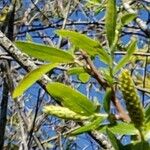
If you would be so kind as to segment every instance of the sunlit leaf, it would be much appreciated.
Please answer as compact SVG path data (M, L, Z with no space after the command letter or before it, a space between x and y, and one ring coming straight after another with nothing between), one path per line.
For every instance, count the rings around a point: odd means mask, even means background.
M61 83L55 82L54 83L50 83L47 85L47 89L50 95L56 100L63 104L63 106L64 106L77 113L79 113L79 114L88 116L91 115L96 112L97 107L84 95L68 86Z
M108 54L102 47L98 41L92 39L85 35L74 31L66 30L57 30L56 33L61 36L65 38L67 38L77 47L81 49L86 52L91 56L99 55L102 61L106 63L106 64L110 64L111 58Z
M86 72L84 68L82 67L73 67L75 68L71 68L66 72L70 75L77 75L78 79L83 83L87 83L89 81L90 77L91 76L87 73Z
M149 122L150 124L150 105L148 105L145 110L145 122L148 123Z
M110 129L107 128L106 131L109 138L111 142L113 147L114 147L115 150L119 150L123 149L123 145L121 143L115 136Z
M116 72L118 71L126 64L128 63L131 58L133 53L135 52L136 48L136 42L137 44L136 40L133 40L130 44L127 49L127 54L124 56L123 57L114 68L113 73L114 74L118 73Z
M115 81L113 77L112 77L110 73L110 69L108 68L101 68L99 69L101 73L102 72L104 79L107 81L109 85L113 85Z
M65 51L52 47L50 47L45 45L34 43L29 42L17 41L16 44L17 47L22 51L33 57L46 61L50 62L59 63L69 63L74 61L74 59L72 55Z
M145 121L144 126L145 126L144 129L143 133L145 141L146 140L150 140L150 121L146 122L148 121ZM146 120L147 120L147 119L146 118Z
M58 63L54 63L56 64L45 64L34 70L27 74L21 81L15 89L13 93L13 98L15 98L22 95L28 88L43 76L44 74L58 66Z
M129 13L124 15L121 17L121 22L123 26L128 24L135 19L137 15L133 13Z
M146 141L143 141L139 142L133 142L129 144L124 146L124 150L150 150L150 144Z
M118 123L114 125L107 125L101 126L99 130L102 132L106 132L106 128L107 128L113 132L114 134L125 135L135 135L139 133L137 129L135 128L133 124L125 123Z
M107 88L106 91L105 96L104 94L103 105L105 112L109 113L110 111L110 103L112 96L112 92L111 88Z
M71 135L76 135L80 134L93 130L97 129L100 125L100 124L104 119L104 117L99 117L93 120L90 120L92 121L87 124L81 127L80 127L71 133Z
M82 73L78 75L78 79L83 83L87 83L89 81L90 77L91 76L87 73Z
M109 0L107 1L106 10L105 25L106 29L106 33L109 45L111 47L112 44L114 40L115 36L116 25L117 15L116 4L116 0Z
M101 0L89 0L88 3L89 4L96 5L101 3Z
M82 67L74 67L72 68L71 68L68 70L67 71L68 74L71 75L76 75L74 74L78 75L77 74L85 73L85 69Z

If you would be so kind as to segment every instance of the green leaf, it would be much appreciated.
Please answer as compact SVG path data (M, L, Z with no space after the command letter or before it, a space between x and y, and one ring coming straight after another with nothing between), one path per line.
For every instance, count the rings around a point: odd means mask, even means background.
M112 77L110 72L110 68L105 68L107 67L103 68L102 67L99 69L100 73L101 71L104 78L108 83L110 86L114 84L115 81L113 77Z
M51 47L45 45L39 44L28 42L17 41L16 44L17 47L22 51L33 57L46 61L50 62L59 63L69 63L74 61L74 59L72 55L65 51Z
M139 133L137 129L135 128L133 124L125 123L118 123L114 125L109 125L101 126L100 129L101 132L105 132L106 131L106 127L107 128L113 132L114 134L125 135L135 135Z
M70 120L70 119L73 120L82 120L89 119L89 118L88 116L84 116L74 112L74 111L71 110L65 107L50 105L46 106L44 106L43 111L48 114L51 115L53 115L60 118Z
M147 141L143 141L141 142L135 142L124 146L124 150L150 150L150 145Z
M123 146L121 143L115 136L111 131L110 129L106 129L107 134L111 142L113 147L114 147L115 150L120 150L124 147Z
M74 68L70 68L67 72L69 75L73 75L76 74L77 75L78 74L85 73L85 69L82 67L72 67Z
M100 124L104 119L104 117L98 117L95 119L94 117L94 120L90 120L92 121L87 124L81 127L80 127L71 133L71 135L76 135L84 133L92 130L96 130L100 125Z
M78 75L78 79L83 83L87 83L89 81L90 77L91 76L87 73L82 73Z
M41 78L44 74L53 69L59 65L60 64L57 63L53 64L45 64L34 70L27 74L21 81L15 89L13 93L13 98L15 98L21 96L25 90L26 90L34 83Z
M89 81L90 77L91 76L87 73L86 72L84 68L82 67L74 67L72 68L71 68L66 72L70 75L77 75L79 80L83 83L87 83Z
M96 5L101 3L101 0L90 0L86 3L88 4L91 4Z
M145 109L145 123L149 123L148 122L150 123L150 105L148 105Z
M121 20L122 26L127 25L137 17L137 14L131 13L130 13L123 15L121 18Z
M107 64L110 64L111 58L107 52L103 49L99 42L92 39L83 34L73 31L65 30L57 30L56 33L61 36L65 38L67 38L77 47L88 53L90 56L94 56L98 54L103 62Z
M113 43L115 36L116 25L117 15L116 4L116 0L109 0L107 1L106 10L106 14L105 23L106 33L109 45L110 48Z
M95 11L94 15L97 15L105 9L105 7L102 3Z
M103 105L105 112L110 113L110 105L112 94L112 89L111 88L107 88L106 91L105 96L104 94Z
M89 100L88 100L86 96L75 90L68 86L61 83L55 82L54 83L50 83L47 85L47 89L50 95L56 100L62 103L63 105L64 106L68 108L73 111L82 115L86 115L87 116L91 115L95 113L97 108L96 105L95 105Z
M114 68L113 73L114 74L118 73L116 72L118 71L126 64L128 63L131 58L133 53L135 52L136 48L136 42L137 44L136 40L133 40L130 44L127 49L127 53L118 63Z
M150 122L145 122L144 126L145 124L143 134L144 136L145 141L146 140L150 140Z

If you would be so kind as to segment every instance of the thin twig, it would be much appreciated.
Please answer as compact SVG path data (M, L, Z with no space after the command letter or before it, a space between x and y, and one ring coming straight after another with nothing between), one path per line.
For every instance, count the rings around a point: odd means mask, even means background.
M63 20L62 28L60 29L64 29L66 25L69 13L70 10L71 0L69 0L68 5L67 3L66 12L62 15L64 15L64 22ZM61 45L62 37L60 37L57 45L59 45L57 47L59 48Z
M149 34L150 30L149 32L148 27L146 24L146 22L145 22L139 18L137 17L135 20L137 24L140 28L146 35L150 36L150 32ZM136 14L136 12L132 9L130 5L130 1L126 2L127 1L123 0L123 3L122 1L123 6L127 12Z
M41 88L38 93L37 100L37 102L35 112L33 121L31 125L31 129L29 131L29 138L28 145L28 149L30 149L31 141L34 130L35 126L36 119L38 114L38 111L40 107L40 105L44 95L41 97L40 96L41 92Z
M3 78L3 91L1 103L0 114L0 149L2 150L3 148L5 137L4 139L6 125L7 119L7 107L9 95L9 87L8 82L7 75L6 75L8 71L7 69L10 69L8 68L8 64L7 62L3 60L3 62L1 62L0 67L4 77Z
M4 34L0 31L0 46L7 52L27 71L30 71L36 69L37 67L31 58L27 55L21 52L20 51ZM51 80L48 76L44 75L40 81L39 83L44 90L46 90L46 88L45 87L48 82L51 82ZM102 148L104 147L105 149L108 148L109 150L110 146L110 142L108 141L104 141L106 142L102 144L104 145L101 145L101 141L98 142L97 138L95 137L97 136L92 133L91 134L93 139L97 141ZM105 148L104 146L105 143ZM103 136L105 136L104 134ZM100 138L99 140L101 140Z
M107 87L109 87L109 85L106 80L105 81L101 73L97 70L89 56L85 53L87 52L82 52L82 55L85 60L87 63L87 64L90 68L90 70L88 71L91 76L93 76L104 89L106 90ZM130 122L128 121L130 121L130 117L126 113L124 109L117 98L115 96L115 92L113 92L113 94L112 99L111 99L119 114L119 118L117 119L122 119L122 120Z
M134 53L133 54L133 55L138 56L150 56L150 55L149 51L148 53L144 52L136 52ZM128 52L121 51L117 51L113 53L116 55L126 55L127 53Z

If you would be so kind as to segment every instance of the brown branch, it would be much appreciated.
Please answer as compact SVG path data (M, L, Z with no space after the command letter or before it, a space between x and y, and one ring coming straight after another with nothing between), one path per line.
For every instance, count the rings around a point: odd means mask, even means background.
M111 99L114 105L119 113L119 114L116 119L120 119L124 121L130 122L131 120L129 116L124 109L121 104L119 100L116 98L114 89L112 89L113 93L112 95L112 99Z
M27 55L21 52L20 51L0 30L0 46L8 53L27 71L28 71L28 72L37 68L36 64L35 64L31 58ZM92 132L91 131L92 138L99 143L99 144L102 148L110 150L111 146L111 143L107 139L106 137L106 141L103 137L105 137L105 135L101 136L98 137L100 138L97 138L97 134L99 133L96 134ZM46 89L45 87L48 82L51 82L51 80L48 76L44 75L43 75L42 79L38 82L45 91ZM103 141L103 145L101 144ZM101 135L101 133L99 134Z
M5 131L7 120L7 109L9 96L9 92L11 92L13 87L12 88L13 83L12 85L11 75L9 71L9 65L7 61L5 60L1 60L0 64L0 68L3 75L3 91L1 103L0 114L0 149L2 150L3 148L5 137L4 139L5 135Z
M89 67L89 69L87 66L87 70L91 76L95 78L104 89L106 89L109 85L108 84L104 79L100 72L97 70L89 56L86 54L87 53L82 51L82 55L85 60L87 63Z
M30 149L32 138L34 130L37 117L40 106L41 103L44 95L44 93L41 97L41 88L38 93L36 106L35 111L34 117L31 125L31 129L27 132L29 132L28 135L29 138L28 143L28 149Z
M82 55L86 62L89 67L89 68L87 67L89 74L96 79L101 86L106 90L107 87L109 87L109 85L106 80L105 81L101 73L97 70L89 56L88 56L86 52L82 52ZM116 119L121 119L128 122L130 121L130 117L128 115L125 111L124 109L117 98L115 97L115 93L113 89L112 89L113 91L112 98L111 100L116 108L119 114L119 117Z

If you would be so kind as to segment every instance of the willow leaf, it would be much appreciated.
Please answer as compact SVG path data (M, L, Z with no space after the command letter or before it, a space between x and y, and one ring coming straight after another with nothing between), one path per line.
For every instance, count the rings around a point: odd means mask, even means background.
M15 43L18 48L22 51L33 57L38 58L38 59L50 62L57 63L69 63L74 61L74 57L72 55L65 51L52 47L47 46L45 45L29 42L18 41Z
M79 92L75 90L68 86L61 83L55 82L51 83L50 82L47 86L47 90L52 97L57 101L61 103L66 107L73 111L82 115L88 116L91 115L96 112L97 108L97 106L92 103L86 96Z
M101 59L101 61L102 61L107 64L110 64L111 60L111 58L107 52L107 51L104 50L98 41L92 39L85 35L74 31L66 30L57 30L56 33L61 36L65 38L68 38L76 47L81 49L86 52L91 56L99 55Z
M34 70L28 73L18 85L15 89L13 93L13 98L15 98L22 95L28 88L38 80L47 72L53 69L58 66L58 63L54 63L56 64L45 64Z
M116 74L118 70L119 71L125 64L127 64L131 58L133 53L135 52L136 48L136 40L133 40L130 44L127 49L127 53L118 63L114 68L113 73Z
M116 4L116 0L109 0L107 1L106 10L106 14L105 23L106 33L109 45L110 48L113 43L115 36L116 25L117 15Z

